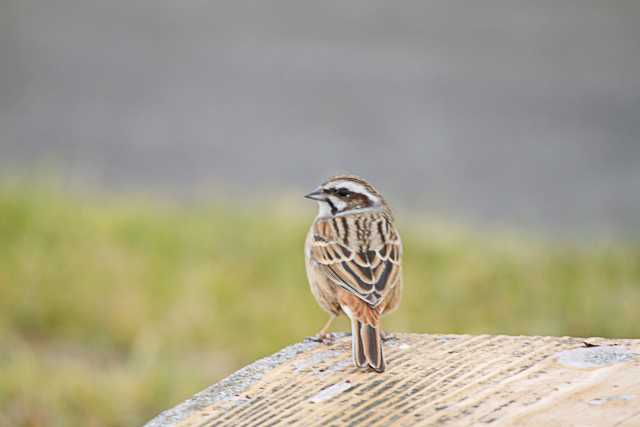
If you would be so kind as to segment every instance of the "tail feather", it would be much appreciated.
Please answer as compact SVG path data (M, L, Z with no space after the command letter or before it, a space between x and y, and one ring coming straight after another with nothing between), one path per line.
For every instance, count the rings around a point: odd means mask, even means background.
M363 342L362 338L361 327L362 323L355 319L351 319L352 327L352 346L353 360L355 365L359 367L367 367L367 359L364 350Z
M352 322L352 347L354 362L357 366L362 367L369 366L374 370L378 372L384 372L385 366L382 344L379 327L362 323L362 322L354 319Z

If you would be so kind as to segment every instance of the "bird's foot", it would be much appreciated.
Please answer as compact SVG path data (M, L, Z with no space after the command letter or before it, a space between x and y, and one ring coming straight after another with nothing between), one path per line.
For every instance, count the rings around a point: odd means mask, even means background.
M304 340L309 341L311 341L321 343L326 345L330 345L334 343L336 338L334 334L332 333L320 333L316 335L311 337L308 337Z
M386 343L386 342L398 340L398 339L394 334L390 333L384 333L384 331L381 335L381 340Z

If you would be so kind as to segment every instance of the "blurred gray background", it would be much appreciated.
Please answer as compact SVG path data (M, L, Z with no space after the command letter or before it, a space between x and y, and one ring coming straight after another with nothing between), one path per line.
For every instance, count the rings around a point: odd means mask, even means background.
M198 0L93 1L0 0L0 168L2 176L30 177L53 174L70 186L82 184L115 191L142 191L191 198L214 186L240 196L309 190L329 174L351 171L371 179L395 204L418 211L425 210L482 226L523 227L553 234L639 236L640 224L640 11L639 1L437 1L206 2Z

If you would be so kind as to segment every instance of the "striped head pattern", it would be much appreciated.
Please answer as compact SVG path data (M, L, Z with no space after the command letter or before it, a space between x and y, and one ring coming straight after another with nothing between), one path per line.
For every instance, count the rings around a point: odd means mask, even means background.
M343 175L330 178L321 185L315 190L304 197L317 201L319 206L319 210L318 217L333 217L356 213L379 211L383 211L390 213L387 205L383 197L373 186L363 179L356 176L348 175Z

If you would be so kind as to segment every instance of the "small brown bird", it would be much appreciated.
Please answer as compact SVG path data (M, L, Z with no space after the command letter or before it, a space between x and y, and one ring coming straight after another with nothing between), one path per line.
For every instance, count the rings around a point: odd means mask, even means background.
M359 367L369 366L377 372L383 372L385 368L382 344L380 317L399 307L402 290L401 263L402 247L400 237L393 223L393 216L382 195L368 182L356 176L337 176L331 178L305 197L317 201L319 206L318 214L309 231L305 245L306 270L311 290L319 305L331 315L330 319L318 334L318 338L323 339L327 336L327 331L334 318L343 312L350 318L352 329L352 352L354 364Z

